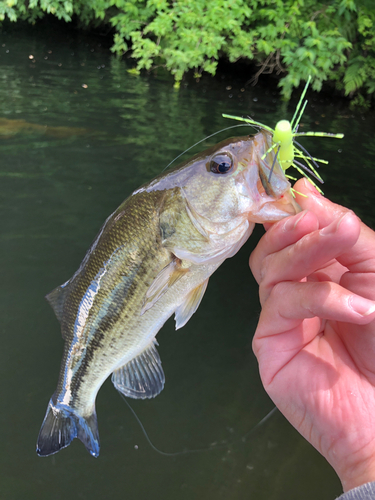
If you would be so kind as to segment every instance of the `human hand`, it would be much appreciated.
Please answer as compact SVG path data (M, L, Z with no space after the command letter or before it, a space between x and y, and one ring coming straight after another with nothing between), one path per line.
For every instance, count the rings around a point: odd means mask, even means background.
M333 203L319 194L307 180L298 180L295 189L309 197L297 196L297 201L305 211L272 225L260 241L250 258L250 267L258 283L262 310L253 342L253 348L258 360L263 385L275 404L292 424L331 464L340 478L345 491L375 479L375 233L365 225L349 210Z

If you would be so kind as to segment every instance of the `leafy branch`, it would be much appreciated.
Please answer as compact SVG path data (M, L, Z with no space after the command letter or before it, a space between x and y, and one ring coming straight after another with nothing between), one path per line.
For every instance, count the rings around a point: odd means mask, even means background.
M46 14L51 14L70 23L74 15L82 24L103 23L111 25L115 31L112 51L120 56L131 49L136 63L135 71L148 70L161 65L171 72L178 86L186 72L192 70L198 79L203 72L215 74L219 58L226 57L231 63L241 59L253 61L260 67L250 81L255 84L262 73L275 73L282 75L279 83L282 95L288 100L294 88L311 75L313 88L319 92L324 81L332 82L349 97L364 95L371 96L375 90L375 9L372 5L372 0L334 0L328 1L304 0L85 0L0 0L0 20L7 18L11 20L26 19L33 23Z

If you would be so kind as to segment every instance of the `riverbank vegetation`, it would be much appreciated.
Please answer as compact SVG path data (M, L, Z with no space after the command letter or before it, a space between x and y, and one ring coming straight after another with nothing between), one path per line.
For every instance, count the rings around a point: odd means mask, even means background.
M135 72L164 66L173 74L177 88L185 75L191 69L197 79L204 72L215 74L219 59L224 58L234 63L240 60L251 61L254 65L252 83L256 83L262 73L274 73L280 77L279 84L283 96L288 100L294 88L311 75L313 89L319 91L325 81L330 83L343 94L353 99L358 104L370 103L375 91L375 7L372 0L328 0L324 2L313 0L182 0L171 2L167 0L0 0L0 20L27 20L33 23L48 14L69 22L73 21L88 27L109 26L113 37L112 51L120 56L130 51L135 61Z

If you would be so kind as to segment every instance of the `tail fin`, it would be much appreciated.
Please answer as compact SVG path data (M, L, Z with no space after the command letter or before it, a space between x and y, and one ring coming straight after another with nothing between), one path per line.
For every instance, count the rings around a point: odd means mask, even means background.
M58 404L54 405L51 398L47 410L38 438L37 445L37 452L39 456L47 456L58 452L59 450L68 446L74 438L78 437L92 456L98 457L100 448L96 414L95 411L88 417L84 417L76 414L73 409L68 406Z

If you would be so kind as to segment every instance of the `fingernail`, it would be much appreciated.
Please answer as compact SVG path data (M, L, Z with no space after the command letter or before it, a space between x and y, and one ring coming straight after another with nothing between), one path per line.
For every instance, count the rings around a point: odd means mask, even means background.
M304 218L307 213L307 211L303 211L297 216L290 218L287 220L284 226L284 231L290 231L294 230L299 222Z
M347 213L345 214L337 220L331 223L331 224L320 230L320 234L324 236L331 235L335 233L338 229L340 225L343 220L348 214Z
M359 296L352 296L350 299L350 304L352 308L354 311L362 316L367 316L375 312L375 306L374 302Z

